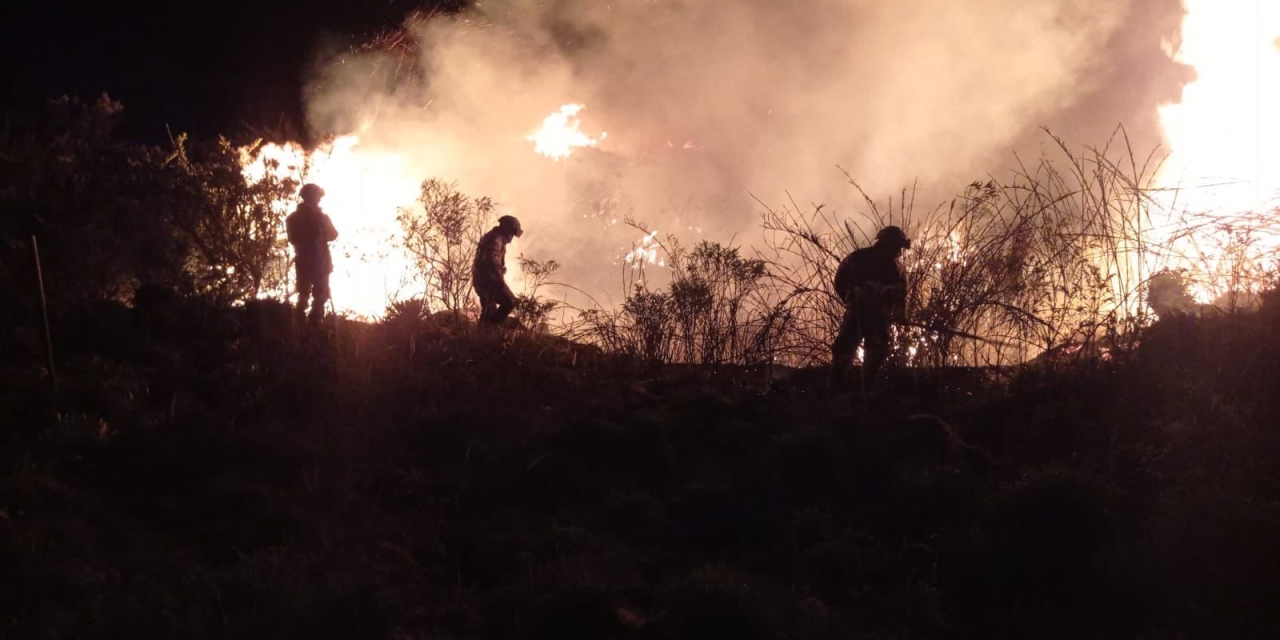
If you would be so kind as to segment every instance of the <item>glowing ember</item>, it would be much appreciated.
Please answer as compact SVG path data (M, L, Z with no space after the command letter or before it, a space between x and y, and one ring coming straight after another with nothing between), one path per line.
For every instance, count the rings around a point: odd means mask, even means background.
M575 148L595 147L608 136L603 131L598 138L592 138L581 131L577 114L584 109L584 105L576 104L568 104L563 106L556 112L546 117L538 131L526 137L526 140L534 142L536 152L557 161L570 156Z
M1273 211L1280 188L1280 40L1280 3L1273 0L1184 0L1187 11L1182 30L1183 43L1176 57L1195 68L1198 79L1185 87L1181 103L1164 106L1159 114L1172 151L1162 174L1162 187L1177 188L1164 203L1170 212L1154 240L1166 242L1176 234L1180 237L1172 242L1182 264L1172 264L1195 272L1191 291L1200 302L1209 302L1235 284L1223 280L1222 272L1239 270L1239 237L1248 236L1247 253L1260 257L1273 254L1280 241L1274 234L1275 220L1245 214ZM1204 231L1188 235L1183 212L1199 221L1212 221ZM1263 233L1256 227L1265 220ZM1217 238L1203 237L1212 232Z
M335 270L331 277L332 300L336 310L364 317L380 316L391 298L422 293L424 284L398 242L403 234L397 219L398 208L412 204L418 193L420 179L410 175L399 155L363 149L357 136L342 136L310 153L295 143L262 145L255 153L243 152L244 174L252 180L269 172L280 177L319 184L327 192L321 205L339 230L339 238L332 246ZM277 203L281 211L293 211L297 200Z

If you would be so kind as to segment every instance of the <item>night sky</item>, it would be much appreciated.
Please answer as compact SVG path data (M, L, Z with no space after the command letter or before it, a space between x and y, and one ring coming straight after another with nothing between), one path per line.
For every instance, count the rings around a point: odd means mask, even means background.
M6 10L3 38L5 64L0 72L4 108L10 113L37 105L48 98L66 94L92 100L104 92L124 104L126 134L139 139L162 139L166 124L177 130L203 135L279 127L302 130L302 89L304 77L319 51L359 45L374 33L397 26L414 8L457 8L465 0L277 0L271 1L225 0L205 3L178 3L154 9L149 2L78 6L54 2L24 2Z

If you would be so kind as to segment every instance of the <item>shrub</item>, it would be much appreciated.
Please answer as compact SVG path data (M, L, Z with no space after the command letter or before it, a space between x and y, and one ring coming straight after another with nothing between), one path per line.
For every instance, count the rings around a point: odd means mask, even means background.
M544 333L549 329L550 316L560 305L557 301L541 299L538 295L538 291L561 266L555 260L539 261L526 257L522 254L516 259L524 276L524 292L518 295L513 315L520 324L531 332Z
M495 209L493 202L487 197L474 198L461 193L454 184L435 179L422 181L418 202L421 209L401 209L398 218L405 233L404 246L416 262L427 284L427 300L442 309L460 315L471 300L471 279L475 249Z
M155 283L185 293L207 295L222 303L245 300L280 289L288 273L280 233L284 212L273 205L291 195L297 184L269 176L255 182L243 176L240 152L225 138L212 143L190 141L184 134L175 137L171 149L119 140L113 132L123 107L105 95L91 105L67 98L52 101L35 120L0 141L0 205L9 213L0 224L0 235L9 245L29 247L32 235L39 237L48 292L55 305L105 299L130 300L138 286ZM23 263L0 269L25 272L30 249L12 254Z
M641 223L628 222L645 233L651 251L666 254L661 264L670 268L670 282L663 288L646 281L643 257L627 265L633 279L627 281L624 302L618 310L598 308L582 312L568 328L571 335L613 351L653 361L710 364L743 363L754 364L771 361L773 344L785 326L766 302L768 267L763 260L743 256L738 248L703 240L690 251L680 246L674 237L659 242Z

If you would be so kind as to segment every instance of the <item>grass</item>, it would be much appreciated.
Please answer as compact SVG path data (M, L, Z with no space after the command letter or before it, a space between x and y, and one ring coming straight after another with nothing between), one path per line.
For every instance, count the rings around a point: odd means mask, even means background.
M63 349L57 417L47 385L33 372L40 345L4 369L4 445L0 452L0 618L4 637L360 638L935 637L1262 637L1278 624L1275 536L1280 533L1280 437L1274 432L1280 341L1274 311L1161 322L1143 333L1137 350L1093 365L1012 370L900 369L870 406L824 389L821 372L758 367L660 366L548 336L478 332L447 317L415 314L380 325L339 322L331 339L303 335L271 302L228 311L177 299L164 315L123 309L90 340ZM182 332L164 331L166 318L179 318Z
M883 207L868 197L861 228L823 208L764 207L765 245L754 249L705 243L690 248L648 232L620 309L559 310L536 297L558 265L522 260L528 286L520 312L529 330L478 332L465 317L466 277L449 276L440 296L401 300L378 325L338 319L319 332L292 324L288 307L267 300L225 307L238 284L191 282L186 246L171 231L206 216L166 218L146 235L95 237L88 255L55 231L146 211L199 212L210 176L235 187L243 180L226 156L192 179L156 149L106 143L94 133L51 148L36 131L11 149L62 148L58 154L8 154L12 164L71 177L105 174L56 199L43 181L18 190L10 245L25 247L28 223L45 234L59 377L56 392L45 376L43 336L26 253L0 262L8 295L0 350L0 638L614 638L1265 637L1278 626L1280 503L1279 317L1266 254L1271 223L1265 214L1219 218L1160 210L1149 175L1128 150L1059 150L1008 178L981 180L938 209L917 214L911 194ZM838 259L889 221L913 226L911 328L897 335L897 368L867 399L826 388L823 367L840 308L828 290ZM417 221L424 261L466 271L468 230L488 209L436 183L432 216ZM130 197L94 191L138 167L97 161L104 150L150 167ZM1242 295L1214 313L1184 295L1222 284ZM669 266L665 283L642 265L660 250ZM1169 310L1159 322L1144 310L1154 287ZM186 202L156 185L176 180L191 208L137 204ZM136 291L133 309L110 301L120 285ZM1180 262L1197 268L1174 277L1157 270ZM1168 223L1185 231L1158 242ZM565 318L561 336L542 329ZM117 209L71 206L99 200Z
M751 249L704 241L689 249L675 237L659 239L642 224L632 221L651 256L664 256L665 270L638 259L625 264L623 303L618 309L592 308L580 311L558 329L565 335L617 352L660 362L810 365L825 363L844 308L833 292L834 272L845 254L869 244L879 228L892 224L904 227L915 243L902 261L908 277L907 324L895 332L892 358L897 364L932 367L1017 365L1043 356L1058 359L1070 354L1092 355L1133 348L1136 338L1157 319L1152 308L1172 308L1181 313L1231 313L1258 307L1257 293L1274 285L1279 232L1273 210L1230 215L1181 209L1175 193L1157 186L1158 161L1136 157L1121 129L1107 147L1079 149L1048 133L1048 151L1005 176L994 176L966 185L957 196L930 210L917 207L915 192L905 190L896 201L877 202L847 173L848 182L863 201L862 211L837 213L822 204L803 209L792 199L780 207L760 200L762 244Z

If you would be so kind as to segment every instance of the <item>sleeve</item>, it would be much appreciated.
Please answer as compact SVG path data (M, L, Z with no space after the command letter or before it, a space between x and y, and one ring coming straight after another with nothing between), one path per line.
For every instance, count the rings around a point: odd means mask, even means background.
M491 242L491 261L493 265L494 273L504 276L506 271L505 262L505 245L500 238L495 237Z
M492 234L486 233L480 240L478 245L474 268L476 272L474 276L481 276L485 277L497 275L501 275L501 268L495 267L496 261L495 256L497 252L497 238Z
M286 219L286 233L289 244L296 246L299 242L296 220L296 213L289 215Z
M324 218L326 242L332 242L338 238L338 232L331 219L327 214Z

